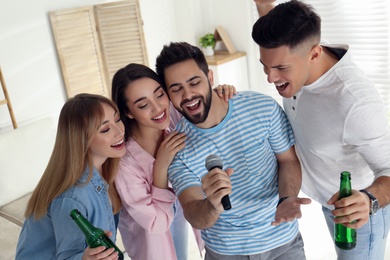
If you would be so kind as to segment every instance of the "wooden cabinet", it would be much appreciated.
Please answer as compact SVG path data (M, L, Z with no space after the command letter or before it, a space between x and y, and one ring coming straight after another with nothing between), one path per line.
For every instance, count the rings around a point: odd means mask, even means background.
M225 84L234 85L238 91L243 90L249 90L247 66L246 52L236 52L232 53L224 52L217 52L212 56L206 56L206 59L209 65L209 68L213 71L214 79L214 86L217 86L219 84Z

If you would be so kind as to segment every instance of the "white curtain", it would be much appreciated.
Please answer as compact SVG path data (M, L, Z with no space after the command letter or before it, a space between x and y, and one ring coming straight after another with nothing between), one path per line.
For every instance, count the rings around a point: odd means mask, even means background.
M349 44L354 61L364 70L366 74L376 85L382 97L390 117L390 32L390 0L385 0L304 0L304 2L311 4L321 17L322 23L322 39L335 44ZM279 100L276 92L272 92L274 97ZM276 4L287 1L284 0L277 0ZM254 15L254 19L257 20L258 16ZM257 10L254 5L254 12Z

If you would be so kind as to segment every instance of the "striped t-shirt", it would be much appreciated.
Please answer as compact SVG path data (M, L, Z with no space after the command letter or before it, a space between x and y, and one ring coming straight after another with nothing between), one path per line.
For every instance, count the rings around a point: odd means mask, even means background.
M230 198L232 209L223 212L213 226L202 231L202 237L209 249L223 255L246 255L257 254L268 251L290 242L298 233L298 225L297 221L285 223L275 227L270 225L274 219L278 197L277 170L278 172L277 160L275 154L287 151L294 143L293 132L285 114L275 100L268 96L255 92L248 91L239 93L229 101L229 107L227 115L217 126L207 129L200 129L183 118L175 128L180 132L185 132L187 137L185 148L176 155L169 169L169 179L177 195L191 186L201 186L201 179L207 172L205 165L205 160L208 155L213 154L220 156L223 162L223 169L232 168L235 172L231 175L232 191Z

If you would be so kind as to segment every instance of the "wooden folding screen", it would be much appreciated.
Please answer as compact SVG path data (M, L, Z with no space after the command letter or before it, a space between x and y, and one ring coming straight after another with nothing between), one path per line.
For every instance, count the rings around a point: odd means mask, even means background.
M114 2L86 7L55 11L49 13L54 37L68 98L83 92L105 95L109 97L110 93L112 77L118 69L132 62L148 65L145 41L143 31L143 24L140 13L138 0L128 0L124 1Z

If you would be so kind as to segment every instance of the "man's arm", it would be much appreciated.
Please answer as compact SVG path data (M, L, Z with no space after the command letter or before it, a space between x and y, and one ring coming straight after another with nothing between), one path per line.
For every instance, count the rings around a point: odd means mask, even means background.
M273 10L275 0L254 0L255 3L258 11L258 13L260 17L266 15L272 8Z
M348 129L351 134L353 130L357 133L353 135L347 140L356 148L359 153L365 160L375 175L375 181L368 187L365 188L374 195L377 199L381 208L385 207L386 205L390 204L390 138L390 129L388 125L388 116L381 100L375 100L375 102L368 102L361 105L352 110L351 114L348 118ZM365 199L369 202L368 197L363 193ZM360 129L357 131L354 129Z
M390 184L390 177L385 176L381 176L375 180L371 186L366 189L373 194L377 199L379 203L379 206L382 208L386 207L390 202L390 188L389 190Z
M229 177L233 172L232 168L225 171L218 169L213 169L202 178L202 186L193 186L183 191L178 197L182 206L184 213L184 215L188 222L196 229L205 229L214 225L220 215L224 210L221 201L222 197L231 193L231 185ZM206 198L203 198L205 194Z
M276 154L279 166L278 176L279 176L278 184L279 186L279 196L282 197L292 196L293 197L297 197L301 187L302 175L300 163L296 155L294 145L290 149L285 152L280 154Z
M183 191L179 196L179 199L183 209L184 215L187 220L194 228L199 229L204 229L210 227L215 224L220 214L220 212L215 209L209 202L208 200L203 198L203 193L201 187L197 186L193 186Z
M285 152L276 155L279 165L278 176L279 194L279 198L289 197L281 203L277 208L275 220L271 225L278 225L284 222L288 221L292 221L297 218L300 218L302 214L301 215L300 204L310 204L311 200L307 198L298 198L298 194L301 188L302 174L299 160L296 155L294 145L290 149Z
M346 119L345 136L345 143L355 148L368 164L375 176L375 181L369 186L365 188L377 198L380 207L384 207L390 203L390 134L387 117L383 104L379 99L372 99L372 102L364 102L360 103L353 108ZM334 205L333 215L337 217L333 220L337 223L342 223L346 226L352 228L357 229L363 226L369 220L370 206L371 203L367 195L354 189L351 196L338 200L338 192L332 196L328 203L330 205Z

